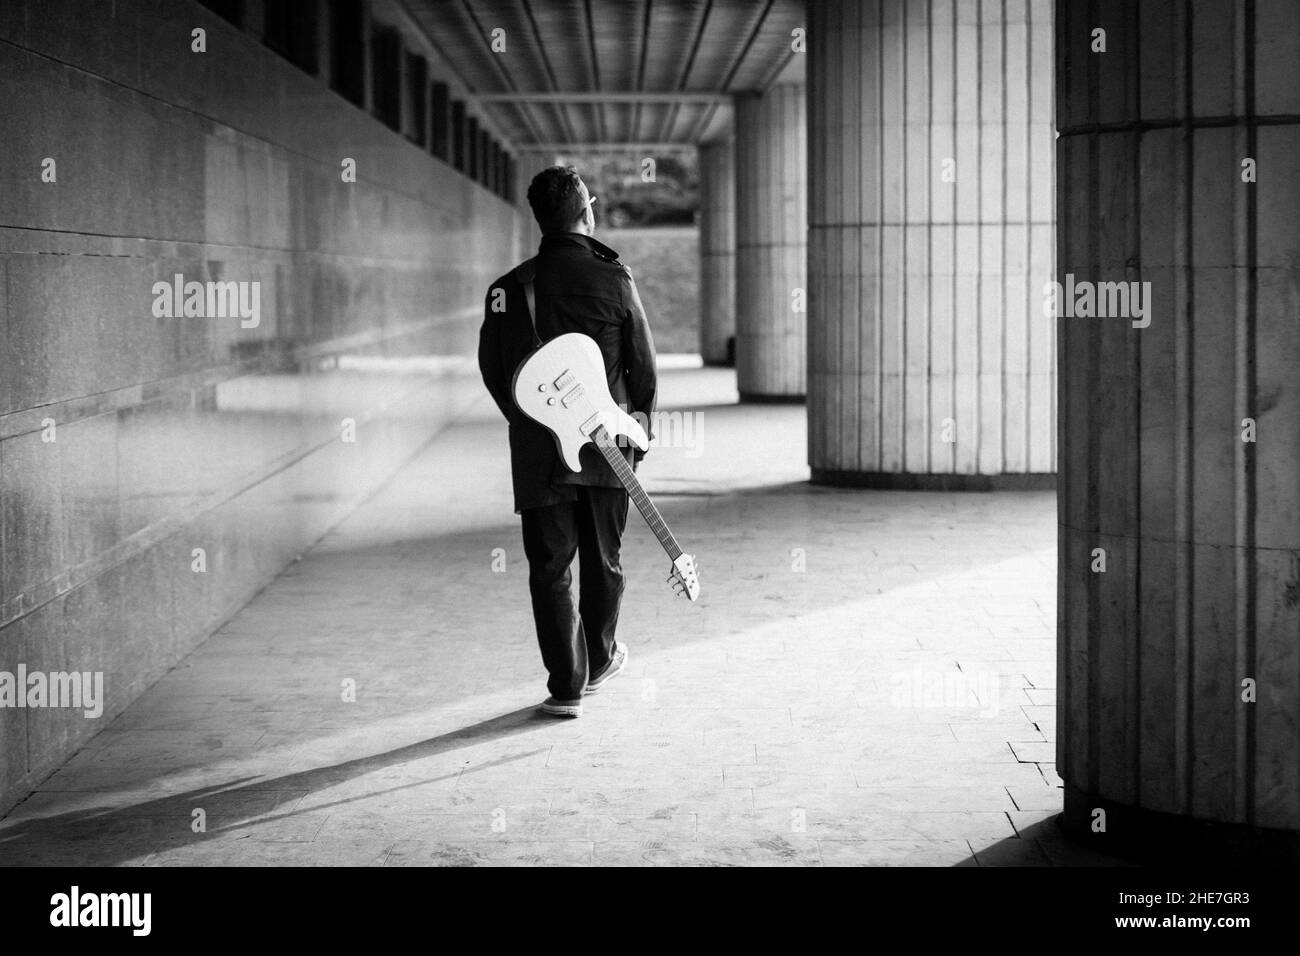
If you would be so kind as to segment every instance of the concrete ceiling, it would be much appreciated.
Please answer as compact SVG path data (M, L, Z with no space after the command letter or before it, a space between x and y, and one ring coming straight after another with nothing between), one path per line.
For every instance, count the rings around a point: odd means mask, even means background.
M806 25L803 0L392 0L408 27L420 33L467 98L472 112L481 116L517 150L533 148L691 145L728 135L731 124L730 94L764 90L776 82L802 79L804 56L792 51L792 31ZM505 52L492 51L493 30L504 30Z

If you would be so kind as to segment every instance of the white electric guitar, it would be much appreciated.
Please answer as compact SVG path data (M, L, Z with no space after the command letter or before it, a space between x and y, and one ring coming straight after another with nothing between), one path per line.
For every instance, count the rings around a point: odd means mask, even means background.
M572 472L582 471L578 452L591 441L607 460L673 564L668 579L676 591L694 602L699 596L698 573L694 557L683 552L654 503L650 500L613 436L623 435L644 452L650 442L641 424L615 404L609 390L602 353L594 339L582 333L568 333L557 336L524 359L516 370L512 387L514 399L520 410L550 431L555 438L563 462Z

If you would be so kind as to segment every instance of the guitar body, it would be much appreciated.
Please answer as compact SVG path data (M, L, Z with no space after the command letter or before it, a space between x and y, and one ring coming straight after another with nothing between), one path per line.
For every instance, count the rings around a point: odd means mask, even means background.
M642 426L630 415L616 405L609 390L602 353L594 339L580 333L568 333L556 337L526 358L516 370L512 386L514 398L521 411L548 429L555 438L561 458L572 472L582 471L579 452L597 426L602 424L611 436L624 435L641 450L648 450L649 440Z
M597 447L625 487L672 562L668 581L692 602L699 597L698 574L694 557L683 552L656 507L644 491L615 439L621 434L643 451L648 449L649 438L638 421L614 403L608 385L603 356L594 339L581 333L566 333L551 340L526 357L516 370L511 389L516 405L523 413L546 428L554 437L563 463L572 471L581 472L580 451L589 441Z

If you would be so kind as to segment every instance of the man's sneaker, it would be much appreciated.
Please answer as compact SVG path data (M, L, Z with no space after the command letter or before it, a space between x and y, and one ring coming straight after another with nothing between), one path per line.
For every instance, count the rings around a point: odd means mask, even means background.
M613 656L609 662L589 680L585 693L590 694L598 692L606 682L619 674L625 667L628 656L628 651L625 644L616 642Z
M552 716L563 717L580 717L583 712L583 706L581 700L558 700L549 696L540 706L541 711Z

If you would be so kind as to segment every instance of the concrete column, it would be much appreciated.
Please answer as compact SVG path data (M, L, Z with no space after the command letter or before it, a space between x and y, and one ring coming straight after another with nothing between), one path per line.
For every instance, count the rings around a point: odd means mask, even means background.
M805 395L805 308L807 252L807 176L804 84L779 84L764 94L744 94L736 96L736 290L737 381L742 400L799 400Z
M1043 286L1053 276L1052 0L905 2L901 0L830 0L809 5L809 462L816 482L888 487L982 488L1053 485L1055 464L1055 330L1042 311Z
M516 206L521 210L519 242L523 257L527 258L535 254L541 239L541 233L536 223L527 199L527 192L532 179L543 169L554 164L554 154L532 151L521 151L517 156L515 164L515 176ZM597 204L596 211L598 236L601 225L599 220L600 210Z
M1066 821L1083 839L1125 850L1228 850L1300 859L1300 343L1296 290L1300 284L1300 88L1292 80L1300 49L1300 8L1291 3L1156 0L1130 8L1071 1L1058 3L1057 70L1059 273L1082 296L1088 282L1141 283L1144 317L1130 304L1119 316L1059 319L1061 458L1059 562L1058 771L1066 782ZM1106 810L1106 833L1092 832L1097 809ZM1097 28L1105 29L1105 53L1093 52Z
M700 255L700 350L705 363L711 365L731 365L736 329L735 157L733 140L703 144L699 147L699 166L701 190Z

